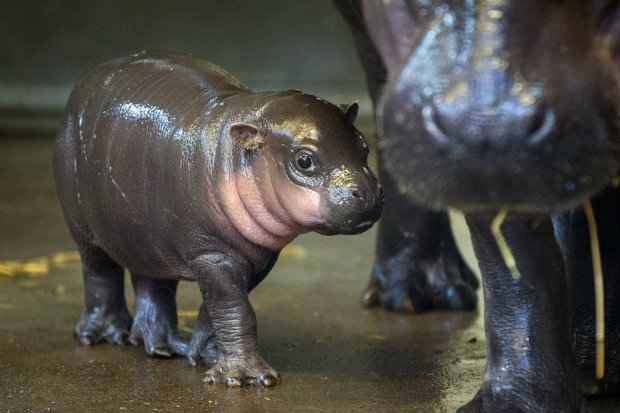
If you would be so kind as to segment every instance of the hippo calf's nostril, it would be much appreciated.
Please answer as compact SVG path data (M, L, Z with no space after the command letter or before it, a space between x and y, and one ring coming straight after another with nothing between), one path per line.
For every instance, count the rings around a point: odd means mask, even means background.
M352 193L352 196L356 198L361 198L361 194L356 190L355 189Z

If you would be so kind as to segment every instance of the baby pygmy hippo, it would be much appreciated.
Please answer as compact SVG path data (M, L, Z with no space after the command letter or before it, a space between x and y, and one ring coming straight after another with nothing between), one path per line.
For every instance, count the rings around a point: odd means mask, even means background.
M279 376L257 352L257 319L248 299L249 292L271 271L281 249L302 232L315 231L324 234L355 234L367 230L380 216L383 194L374 175L367 167L368 145L353 125L358 105L351 105L347 110L298 91L254 93L225 71L206 61L181 54L144 52L100 65L78 82L69 100L64 123L57 140L54 163L57 188L67 224L81 254L85 289L85 309L74 330L82 344L91 345L103 340L118 344L143 342L148 354L161 356L184 355L194 364L211 354L218 358L205 380L236 386L254 383L274 386ZM175 296L179 280L197 281L204 299L191 342L183 342L178 335ZM132 322L124 296L123 269L130 271L136 298L135 316Z

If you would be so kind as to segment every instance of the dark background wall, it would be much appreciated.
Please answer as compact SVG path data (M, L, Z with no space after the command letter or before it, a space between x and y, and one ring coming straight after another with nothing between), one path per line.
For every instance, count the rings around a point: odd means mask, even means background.
M20 114L54 113L61 110L73 84L82 73L96 63L147 48L155 48L189 52L207 59L226 68L251 87L259 89L298 88L336 100L365 98L364 80L347 27L329 0L182 0L176 1L118 0L96 1L62 0L3 1L0 25L0 123Z

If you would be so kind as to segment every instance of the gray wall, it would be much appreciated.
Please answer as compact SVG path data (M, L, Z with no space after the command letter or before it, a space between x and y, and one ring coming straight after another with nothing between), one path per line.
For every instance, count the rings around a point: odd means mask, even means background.
M259 89L298 88L333 99L365 96L365 84L348 28L329 0L181 0L177 1L115 0L87 1L81 0L4 0L0 19L0 114L19 111L56 111L61 109L75 80L91 66L99 62L146 48L155 48L189 52L206 58L230 71L251 87Z

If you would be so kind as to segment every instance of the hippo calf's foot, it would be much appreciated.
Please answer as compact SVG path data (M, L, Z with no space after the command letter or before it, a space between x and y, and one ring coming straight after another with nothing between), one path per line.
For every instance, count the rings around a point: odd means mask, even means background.
M210 384L223 383L230 387L241 387L245 385L255 385L259 384L268 387L276 385L279 381L279 375L258 353L250 355L246 354L242 357L220 355L216 364L206 372L205 382Z
M74 333L82 345L93 345L104 340L110 343L119 345L126 344L131 324L131 317L127 308L124 295L123 269L113 261L102 251L95 247L82 245L80 249L85 289L85 309L75 327Z
M186 355L188 346L179 336L177 328L177 320L175 296L179 280L162 280L133 274L132 281L136 296L136 305L135 318L131 329L130 342L136 346L143 342L145 350L149 356L171 357L173 354Z
M195 332L189 345L186 357L192 366L197 366L201 364L212 365L216 364L219 357L218 349L213 335L206 336L201 333L197 333Z
M81 316L75 327L75 334L82 345L93 345L103 341L117 345L122 345L127 344L131 322L131 317L127 311L102 308L100 307L91 311L85 310Z
M202 363L209 365L214 365L218 359L218 352L214 332L208 317L208 311L205 303L203 303L200 309L193 335L188 347L187 358L192 366L196 366Z

